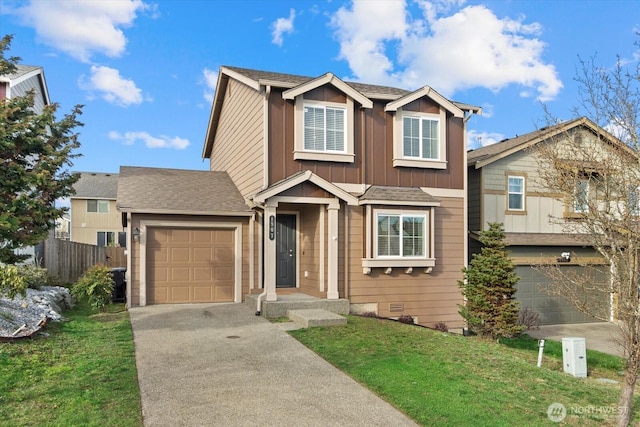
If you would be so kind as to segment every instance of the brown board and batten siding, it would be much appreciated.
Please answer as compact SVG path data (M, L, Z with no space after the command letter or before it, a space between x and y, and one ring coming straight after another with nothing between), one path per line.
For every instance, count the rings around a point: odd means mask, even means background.
M263 162L264 98L260 93L249 87L233 79L229 79L226 89L225 102L222 108L216 139L210 159L210 171L226 171L242 195L246 197L254 194L262 188L264 167Z
M376 268L368 275L363 274L361 262L364 245L364 211L360 208L351 208L349 215L349 256L350 264L348 270L349 283L347 291L352 304L377 304L378 315L388 317L410 315L417 319L419 324L432 327L439 322L444 322L450 328L463 328L462 318L458 315L458 305L464 302L456 282L462 279L461 269L465 265L464 252L464 241L466 234L464 227L464 198L442 198L441 205L435 209L435 251L436 265L431 273L425 274L423 269L416 268L408 275L403 268L393 268L390 274L385 274L384 269Z
M292 155L294 151L295 125L294 102L282 100L282 92L275 89L271 92L269 106L269 168L268 177L269 185L286 178L300 171L308 170L330 182L412 187L422 187L464 189L464 160L465 144L455 143L463 140L463 120L447 114L447 168L443 170L397 167L393 167L393 130L394 114L383 111L387 102L374 102L373 109L361 109L358 104L354 105L354 150L355 158L353 163L343 163L307 160L295 160ZM313 98L334 102L341 99L334 88L326 88L321 91L311 91ZM428 112L433 112L435 106L429 99L409 104L414 108L422 108Z

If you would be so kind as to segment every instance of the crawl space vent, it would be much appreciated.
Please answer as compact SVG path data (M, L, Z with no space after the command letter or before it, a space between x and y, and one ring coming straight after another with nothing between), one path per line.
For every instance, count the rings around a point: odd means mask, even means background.
M402 303L390 303L389 307L389 311L392 312L400 312L404 311L404 304Z

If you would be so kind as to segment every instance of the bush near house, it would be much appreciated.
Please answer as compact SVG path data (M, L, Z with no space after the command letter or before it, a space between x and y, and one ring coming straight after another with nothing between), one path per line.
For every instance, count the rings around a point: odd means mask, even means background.
M71 290L73 295L77 298L88 302L91 307L97 310L103 310L106 305L111 303L113 288L115 284L110 269L103 265L96 265L88 270L77 282L73 284Z

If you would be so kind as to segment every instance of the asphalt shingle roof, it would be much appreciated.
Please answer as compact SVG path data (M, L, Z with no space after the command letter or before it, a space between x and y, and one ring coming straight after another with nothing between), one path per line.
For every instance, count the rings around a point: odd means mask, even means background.
M436 198L418 188L402 187L376 186L370 186L360 198L360 200L388 201L407 202L434 203L440 202Z
M118 174L114 173L82 172L80 174L80 179L74 184L75 194L72 198L101 199L106 199L115 200L117 196L118 182Z
M226 172L173 169L121 166L118 182L117 201L117 207L123 211L205 214L244 213L249 214L250 210L236 186Z

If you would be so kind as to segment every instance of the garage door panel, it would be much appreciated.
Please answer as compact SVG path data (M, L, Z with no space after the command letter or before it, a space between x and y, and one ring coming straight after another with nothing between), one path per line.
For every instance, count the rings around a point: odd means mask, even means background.
M235 294L235 231L231 229L171 228L149 227L147 242L147 288L148 302L153 304L166 303L225 302L233 301Z
M539 314L540 323L544 325L551 324L560 324L594 322L598 320L581 312L570 302L561 296L557 295L553 295L549 293L551 287L549 278L541 272L529 266L517 266L516 273L520 278L517 287L516 297L520 302L522 308L528 307ZM606 305L608 295L595 295L591 298L596 298L601 301ZM598 277L593 280L604 281L606 277ZM574 269L581 267L570 267Z

